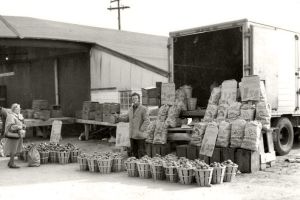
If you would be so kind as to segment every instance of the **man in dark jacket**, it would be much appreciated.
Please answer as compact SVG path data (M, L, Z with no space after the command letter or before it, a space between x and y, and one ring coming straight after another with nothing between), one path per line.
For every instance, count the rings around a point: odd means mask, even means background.
M140 95L134 92L131 96L132 101L132 105L130 108L128 113L124 115L122 115L118 117L118 121L129 122L129 133L131 149L131 154L129 155L139 158L145 155L146 154L145 149L145 141L146 137L145 133L144 133L150 123L148 111L147 107L144 106L140 104Z

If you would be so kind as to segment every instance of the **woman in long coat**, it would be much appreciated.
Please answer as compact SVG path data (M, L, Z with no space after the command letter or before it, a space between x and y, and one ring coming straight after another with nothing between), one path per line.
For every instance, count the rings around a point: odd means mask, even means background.
M23 147L23 139L25 136L25 128L24 119L20 112L21 109L19 104L13 104L11 108L11 112L9 112L6 119L5 130L5 136L7 139L5 143L4 150L5 155L9 155L10 156L10 160L8 163L8 167L13 168L19 168L19 166L16 166L14 162L14 158L16 154L21 152ZM12 137L9 135L14 135L12 134L19 136L17 137Z

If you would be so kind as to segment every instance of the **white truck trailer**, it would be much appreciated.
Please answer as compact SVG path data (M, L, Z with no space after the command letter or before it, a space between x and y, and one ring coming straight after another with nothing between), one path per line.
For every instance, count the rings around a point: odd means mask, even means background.
M178 86L186 84L193 86L193 96L198 98L198 106L206 108L210 93L210 87L214 82L221 84L223 80L233 79L240 81L243 76L254 75L259 75L264 82L266 87L267 99L272 108L271 126L279 128L273 134L274 144L276 152L280 155L286 154L292 149L295 133L297 133L300 122L300 107L299 54L300 50L299 43L299 33L281 28L253 22L246 19L240 20L173 32L170 33L169 42L169 58L170 82L174 82Z

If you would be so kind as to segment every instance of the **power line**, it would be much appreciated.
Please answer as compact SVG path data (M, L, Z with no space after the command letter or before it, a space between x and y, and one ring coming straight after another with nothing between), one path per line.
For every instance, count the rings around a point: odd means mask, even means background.
M111 4L109 8L106 8L111 11L112 10L118 10L118 29L121 30L121 15L120 10L122 10L130 8L129 6L120 6L120 1L122 0L111 0L110 3L118 2L117 3L117 7L111 7Z

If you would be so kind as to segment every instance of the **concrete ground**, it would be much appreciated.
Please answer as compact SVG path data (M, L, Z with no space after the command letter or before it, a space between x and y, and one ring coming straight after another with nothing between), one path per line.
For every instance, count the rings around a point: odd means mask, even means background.
M214 185L211 187L201 188L194 185L182 185L178 183L169 183L165 181L154 181L151 179L145 179L128 177L126 172L114 173L105 175L97 173L85 172L79 171L79 167L76 163L64 165L56 164L46 164L39 167L27 167L27 163L20 161L16 163L22 167L19 169L11 169L7 167L8 158L0 158L0 200L41 199L62 200L73 199L77 200L114 199L126 200L139 199L181 199L219 199L242 200L240 199L271 200L300 200L300 163L290 163L283 161L287 158L294 158L300 154L300 144L298 142L288 156L277 157L277 165L264 171L250 174L238 174L235 181L230 183L224 183L220 185ZM63 140L63 143L69 142L76 143L84 152L105 151L110 149L106 142L94 140L84 141L78 141L77 138L68 138ZM43 140L36 138L34 142L39 142Z

